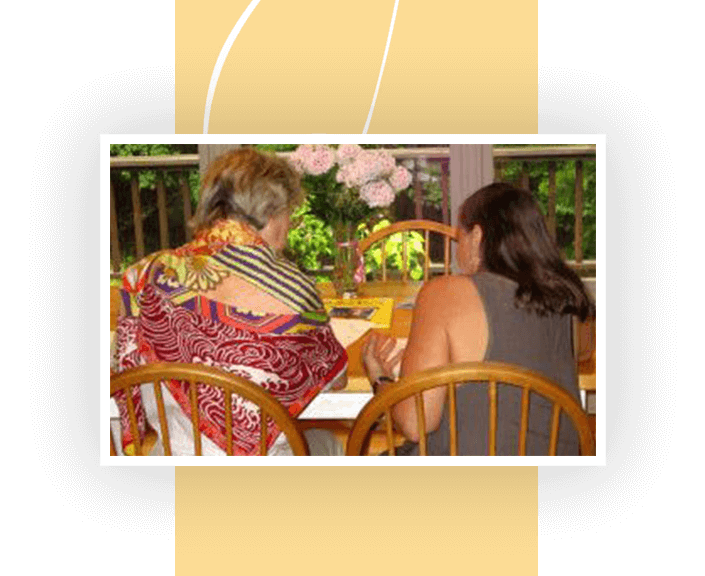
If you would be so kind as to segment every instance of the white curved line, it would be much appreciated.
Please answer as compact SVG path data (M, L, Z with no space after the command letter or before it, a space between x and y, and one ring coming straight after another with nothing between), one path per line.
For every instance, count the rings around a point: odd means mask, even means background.
M208 90L204 114L203 129L204 134L208 133L209 120L212 102L220 73L231 48L240 31L260 0L252 0L238 20L228 37L220 52L212 73Z
M394 7L387 40L382 63L380 71L372 102L365 125L364 129L362 133L367 134L369 126L371 120L375 105L385 65L392 36L399 0L395 0Z

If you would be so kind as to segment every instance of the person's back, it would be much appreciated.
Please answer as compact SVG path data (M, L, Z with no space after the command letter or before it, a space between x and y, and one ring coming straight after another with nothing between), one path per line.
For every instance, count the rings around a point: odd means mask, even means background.
M424 285L416 300L411 331L401 367L402 378L433 368L466 362L494 361L510 364L537 372L553 381L579 401L577 378L571 338L571 318L575 316L582 321L594 316L594 305L576 273L567 266L546 227L544 217L531 194L505 183L495 183L481 189L468 197L460 208L456 262L462 275L436 278ZM457 397L459 454L488 455L489 416L488 383L468 384L459 387ZM518 455L521 412L521 389L499 382L498 389L496 454ZM426 390L423 397L428 454L449 454L450 436L446 391L442 386ZM548 455L552 403L533 392L531 396L526 453L533 455ZM375 336L362 351L366 369L379 394L395 384L390 377L390 344ZM420 433L414 399L406 398L392 407L392 417L396 425L409 441L397 454L417 454ZM578 455L578 435L566 416L561 416L557 453Z
M214 226L220 241L214 243L201 236L191 243L176 250L157 253L126 272L122 291L123 309L118 325L118 370L153 362L204 363L244 377L264 387L296 418L314 396L345 374L346 354L334 336L312 281L275 253L245 225L235 222L223 222ZM193 446L188 383L170 381L163 392L170 417L172 448L174 454L190 454ZM222 391L199 386L198 401L205 454L220 454L226 445ZM250 454L258 451L259 418L253 406L237 401L233 407L235 453ZM122 409L124 445L129 445L131 440L126 411ZM270 421L269 446L274 447L279 431ZM156 412L150 420L150 404L146 403L146 417L157 431ZM138 419L143 427L142 408L138 404ZM245 236L247 242L233 243Z
M474 284L484 309L487 327L486 349L483 360L513 364L538 372L560 385L579 401L577 377L571 343L571 320L569 315L539 315L517 307L514 302L517 283L493 273L482 272L463 280ZM486 384L468 384L457 388L458 455L488 455L489 408ZM518 451L521 391L514 387L498 384L498 399L497 455L516 455ZM548 451L552 403L532 393L526 451L528 455L546 455ZM439 428L427 436L427 452L432 455L448 455L450 451L450 433L448 407L446 404ZM578 455L578 438L569 420L562 416L557 455ZM471 361L456 350L472 335L463 330L462 313L456 316L461 319L449 329L450 347L456 349L454 362ZM413 455L418 453L417 444L408 444L397 453Z

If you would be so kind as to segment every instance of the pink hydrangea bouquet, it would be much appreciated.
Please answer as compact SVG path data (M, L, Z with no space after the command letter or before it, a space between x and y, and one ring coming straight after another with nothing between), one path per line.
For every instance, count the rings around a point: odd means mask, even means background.
M316 215L327 220L340 216L346 220L356 216L368 216L377 209L390 207L399 191L406 189L411 183L411 175L405 167L398 165L389 152L381 149L364 149L355 144L343 144L336 149L327 145L307 145L300 145L292 154L289 159L294 168L303 174L310 195L316 196L324 192L325 200L325 213ZM312 177L319 177L327 174L331 176L323 182L312 182ZM314 213L319 211L312 206Z
M341 144L337 148L327 145L306 145L299 146L290 156L289 160L293 167L302 174L311 213L333 226L338 258L344 249L355 246L354 232L359 224L366 221L376 213L383 213L393 202L399 192L409 187L411 183L411 175L405 167L397 164L394 158L388 151L381 149L364 149L356 144ZM356 264L355 281L360 282L364 274L363 266ZM348 289L352 282L346 279Z

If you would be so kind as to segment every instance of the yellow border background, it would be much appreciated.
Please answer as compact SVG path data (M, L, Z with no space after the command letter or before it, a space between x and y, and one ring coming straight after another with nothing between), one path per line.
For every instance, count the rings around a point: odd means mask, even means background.
M538 569L538 531L537 468L333 467L176 467L176 526L175 561L177 574L215 573L304 574L437 574L446 570L464 574L536 574Z
M369 133L536 133L538 126L538 2L519 0L491 1L401 0ZM209 133L362 133L381 66L394 4L394 0L356 0L352 2L333 2L329 0L261 0L238 35L222 70L212 104ZM199 2L176 0L176 133L201 133L208 86L219 52L250 0L206 0Z

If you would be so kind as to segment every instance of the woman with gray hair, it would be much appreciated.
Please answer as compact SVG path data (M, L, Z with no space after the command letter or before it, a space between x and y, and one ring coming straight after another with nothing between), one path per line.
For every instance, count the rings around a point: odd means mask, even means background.
M121 310L117 331L117 371L152 362L202 363L242 376L264 387L296 418L320 391L346 385L347 354L333 334L313 281L280 254L286 245L291 212L303 200L299 175L282 159L244 147L222 155L209 166L202 181L200 202L193 219L194 240L178 249L162 251L149 256L127 270L123 279ZM169 408L173 454L193 454L193 436L187 383L174 381L163 385ZM199 389L198 403L204 454L223 455L226 443L224 401L221 390L211 389L204 393ZM233 402L234 452L243 455L259 453L260 423L256 408L247 403ZM317 429L305 432L312 455L343 454L333 435ZM272 421L267 435L270 456L292 454L284 436ZM123 448L128 454L133 443L125 401L117 401L121 412ZM149 407L137 399L139 434L145 434L151 421Z

